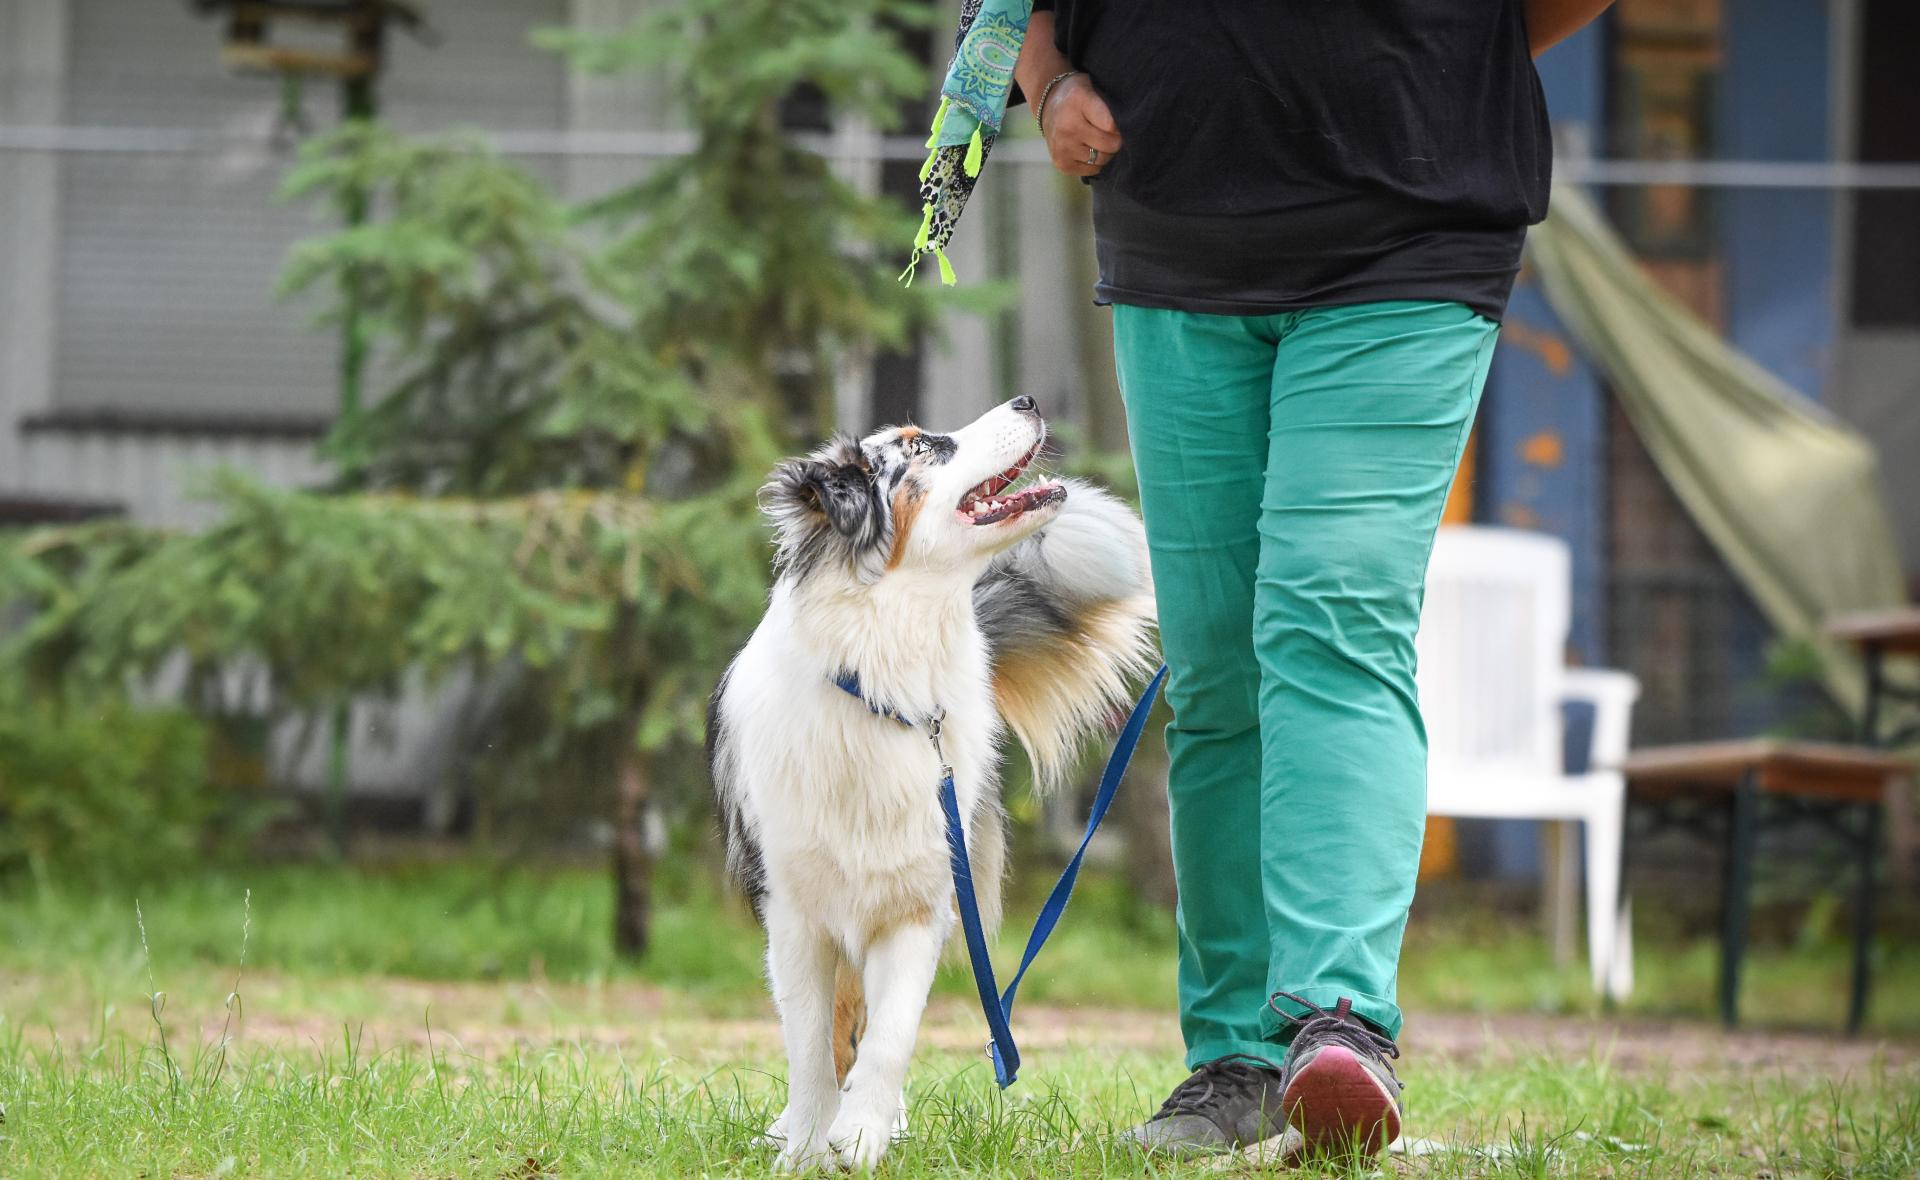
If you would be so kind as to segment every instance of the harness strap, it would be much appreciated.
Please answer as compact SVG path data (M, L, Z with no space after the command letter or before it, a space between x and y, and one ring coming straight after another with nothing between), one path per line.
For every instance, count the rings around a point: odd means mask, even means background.
M1038 914L1019 967L1003 994L998 991L973 879L951 766L946 763L940 745L941 717L935 716L925 727L942 762L938 796L945 820L957 905L978 995L991 1038L988 1048L999 1088L1005 1089L1015 1081L1021 1058L1010 1028L1010 1018L1019 985L1064 913L1088 847L1107 813L1144 729L1153 703L1169 672L1163 664L1142 692L1116 742L1095 795L1084 836ZM842 673L834 683L867 704L870 710L911 728L914 723L895 711L866 699L853 673Z

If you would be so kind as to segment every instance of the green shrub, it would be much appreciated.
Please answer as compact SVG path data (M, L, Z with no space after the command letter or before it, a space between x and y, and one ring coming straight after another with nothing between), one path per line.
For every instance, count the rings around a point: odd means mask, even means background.
M191 715L175 709L136 709L124 703L105 702L95 705L55 707L48 704L20 704L0 710L0 872L74 873L117 878L138 877L192 861L212 851L229 805L208 780L208 729Z

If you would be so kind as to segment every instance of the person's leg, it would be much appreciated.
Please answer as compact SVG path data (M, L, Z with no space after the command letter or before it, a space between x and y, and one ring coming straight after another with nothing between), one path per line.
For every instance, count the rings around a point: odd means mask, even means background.
M1179 895L1179 995L1189 1068L1237 1053L1279 1060L1282 1052L1261 1040L1260 1018L1268 989L1269 936L1257 889L1261 874L1259 669L1252 643L1255 568L1260 548L1258 528L1267 461L1268 411L1278 319L1218 316L1124 306L1114 307L1115 352L1155 579L1162 650L1172 671L1165 691L1174 717L1167 731L1172 850Z
M1268 987L1329 1010L1346 997L1354 1012L1393 1037L1402 1025L1395 992L1398 957L1424 833L1426 739L1416 695L1414 640L1432 541L1475 414L1498 326L1457 303L1391 302L1319 309L1299 314L1283 333L1274 372L1254 611L1255 647L1260 664L1262 878L1270 949ZM1296 1025L1267 1010L1263 1032L1270 1041L1286 1041ZM1305 1004L1275 1000L1290 1016L1308 1015Z

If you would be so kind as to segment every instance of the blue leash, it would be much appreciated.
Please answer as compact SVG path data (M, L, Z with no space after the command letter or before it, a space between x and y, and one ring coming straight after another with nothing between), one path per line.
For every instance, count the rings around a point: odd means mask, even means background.
M1155 674L1136 703L1108 761L1093 802L1084 836L1038 914L1018 970L1003 993L998 990L977 900L951 766L946 763L940 744L942 716L932 717L925 727L941 760L939 799L946 823L952 873L962 927L981 1007L990 1031L989 1051L997 1083L1003 1090L1014 1083L1021 1060L1009 1023L1018 987L1063 914L1090 843L1110 807L1142 733L1155 698L1169 672L1164 664ZM915 724L894 710L865 698L854 674L842 673L834 683L861 700L872 711L909 727Z

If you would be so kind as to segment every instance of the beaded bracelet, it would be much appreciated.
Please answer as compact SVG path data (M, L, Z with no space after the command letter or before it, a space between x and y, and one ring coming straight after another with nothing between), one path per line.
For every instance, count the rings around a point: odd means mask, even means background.
M1058 83L1081 72L1077 70L1068 70L1050 79L1042 91L1033 109L1036 124L1044 139L1045 131L1043 118L1046 105L1051 92Z

